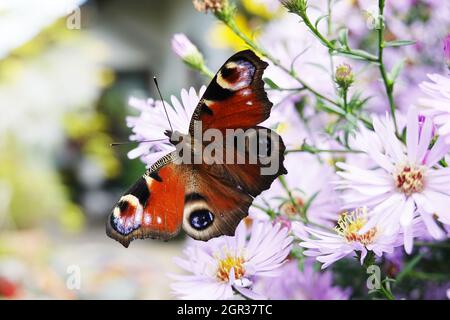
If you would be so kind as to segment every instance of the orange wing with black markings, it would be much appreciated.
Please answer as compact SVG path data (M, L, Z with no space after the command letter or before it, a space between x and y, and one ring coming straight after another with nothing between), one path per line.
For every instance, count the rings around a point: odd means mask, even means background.
M131 241L137 238L143 239L148 238L167 240L178 234L181 227L183 214L185 189L185 184L178 166L171 162L159 168L157 167L150 168L120 199L113 210L107 222L107 234L127 247Z

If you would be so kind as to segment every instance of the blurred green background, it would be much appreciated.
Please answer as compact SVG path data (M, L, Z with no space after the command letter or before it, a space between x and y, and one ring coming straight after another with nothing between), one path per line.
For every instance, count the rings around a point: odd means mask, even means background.
M177 32L185 32L208 58L208 64L215 70L228 55L226 50L213 47L221 31L208 32L215 29L213 18L195 11L190 1L182 0L161 1L77 0L0 0L0 31L3 36L0 42L0 298L55 298L59 299L122 298L150 299L170 298L169 281L164 275L174 269L172 257L182 251L181 239L166 243L148 240L134 242L128 250L106 236L104 230L105 220L118 197L146 170L140 160L129 160L126 155L133 145L110 148L112 141L127 141L130 131L125 124L125 117L134 111L126 104L130 95L141 97L156 96L151 79L156 74L164 95L179 94L181 88L192 86L198 88L208 80L186 68L170 49L170 37Z

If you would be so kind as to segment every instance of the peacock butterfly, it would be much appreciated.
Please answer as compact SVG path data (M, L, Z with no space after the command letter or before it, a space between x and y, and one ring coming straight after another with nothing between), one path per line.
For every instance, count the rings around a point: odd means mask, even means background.
M192 238L205 241L221 235L233 235L239 222L248 215L248 210L254 198L269 187L278 176L287 172L283 164L285 147L281 138L273 131L258 125L269 117L272 106L264 89L263 72L268 64L261 60L252 50L245 50L235 54L227 60L212 80L198 104L191 118L189 133L181 136L183 143L175 139L177 132L165 132L177 149L155 162L146 172L119 200L112 211L106 224L106 234L126 247L136 238L153 238L167 240L177 235L182 227ZM244 136L243 148L215 142L215 151L208 155L200 153L200 161L184 161L187 156L198 156L196 132L197 127L204 134L211 130L227 135L230 129L253 132ZM200 145L206 150L214 141L202 139ZM219 155L233 161L210 161L211 157ZM261 140L266 147L266 153L260 152ZM268 166L268 158L271 162L270 167L276 169L263 172ZM179 146L188 147L187 152L185 147L180 151ZM255 161L249 161L253 154ZM254 145L258 146L254 152Z

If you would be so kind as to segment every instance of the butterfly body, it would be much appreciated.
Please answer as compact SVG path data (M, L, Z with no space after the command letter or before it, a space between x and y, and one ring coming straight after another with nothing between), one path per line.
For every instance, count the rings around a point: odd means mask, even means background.
M233 235L238 224L248 214L248 210L254 198L269 187L276 177L287 172L283 165L285 147L281 138L275 132L257 125L269 117L272 104L268 99L263 87L262 74L267 65L250 50L246 50L233 55L221 68L206 90L193 114L187 134L168 131L169 141L176 146L176 150L158 160L119 200L109 218L106 225L107 234L127 247L131 241L137 238L153 238L167 240L178 234L181 228L194 239L205 240L222 235ZM240 140L242 147L238 148L217 138L219 136L230 137L229 130L234 130L230 140L235 141ZM269 169L268 160L272 160L275 169L264 173L264 169ZM260 152L262 142L269 146L267 152ZM214 137L204 139L208 134ZM257 152L253 151L255 145Z

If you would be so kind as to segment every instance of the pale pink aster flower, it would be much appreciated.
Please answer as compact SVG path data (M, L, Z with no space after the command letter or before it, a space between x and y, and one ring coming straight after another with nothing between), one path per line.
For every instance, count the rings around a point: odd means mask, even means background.
M350 298L351 290L350 288L343 289L337 286L333 285L333 273L330 271L319 271L315 270L313 260L308 258L304 263L303 269L300 269L298 261L294 260L287 263L282 267L282 276L274 278L266 278L258 279L255 286L264 295L270 299L283 300L347 300Z
M349 255L355 256L356 252L360 252L360 261L362 265L369 250L380 257L385 253L392 253L394 248L402 244L401 238L398 234L390 235L385 234L386 229L385 225L380 224L372 227L362 234L361 231L367 224L368 220L367 208L359 208L349 212L344 212L340 217L334 230L327 231L298 224L293 230L295 235L301 239L300 246L308 249L303 253L307 256L316 257L317 261L323 263L322 268L323 270L333 263Z
M127 117L127 126L131 128L133 133L130 137L130 140L140 142L139 145L128 153L128 157L132 159L140 157L143 162L149 167L160 158L169 153L175 151L175 147L169 143L168 138L164 133L171 129L161 101L159 100L148 99L148 100L131 97L128 104L141 112L139 116L131 116ZM198 94L192 86L188 91L182 88L181 95L181 102L176 96L171 96L171 104L165 101L166 109L171 123L174 130L184 134L188 134L189 128L190 120L197 105L206 88L202 86Z
M450 70L450 33L444 40L444 58L445 62Z
M289 236L287 228L267 222L254 223L251 229L250 235L247 241L248 232L245 222L241 222L236 230L235 236L224 236L212 239L207 242L196 241L184 250L185 258L175 258L175 264L191 274L187 275L169 275L176 281L171 286L174 294L181 299L232 299L236 291L243 295L252 299L260 299L265 298L251 290L255 277L275 277L280 275L281 267L291 250L293 237Z
M275 212L280 213L283 217L295 220L299 219L303 209L306 209L308 220L318 224L329 225L338 219L338 211L341 204L338 195L330 181L334 181L337 177L332 166L325 163L321 163L320 159L315 155L304 153L291 153L286 156L285 165L290 174L284 176L284 180L291 193L292 200L280 180L276 180L272 185L270 189L265 191L255 199L254 203L249 212L251 217L258 220L266 220L270 218L262 209L266 210L269 209Z
M342 179L337 182L338 189L346 190L342 197L344 204L344 208L352 208L364 206L371 208L369 221L359 232L366 233L382 221L386 221L386 233L391 235L402 231L404 236L404 245L407 252L411 252L413 244L413 235L412 228L414 216L419 216L430 234L436 239L442 239L445 235L443 231L438 225L436 219L445 224L450 224L450 191L448 187L450 180L450 168L442 168L437 164L449 151L450 145L446 145L443 138L439 137L430 149L429 147L433 137L433 125L431 119L427 116L423 121L423 125L419 125L418 113L414 108L410 108L407 117L406 148L395 135L393 123L387 115L384 122L377 117L373 119L375 133L361 126L355 138L361 150L367 154L378 166L368 169L344 163L337 164L342 170L337 173Z
M438 128L438 134L445 137L446 143L450 143L450 78L437 74L428 74L427 76L432 82L423 81L420 85L421 90L429 96L418 101L423 108L422 113L426 115L430 115Z

